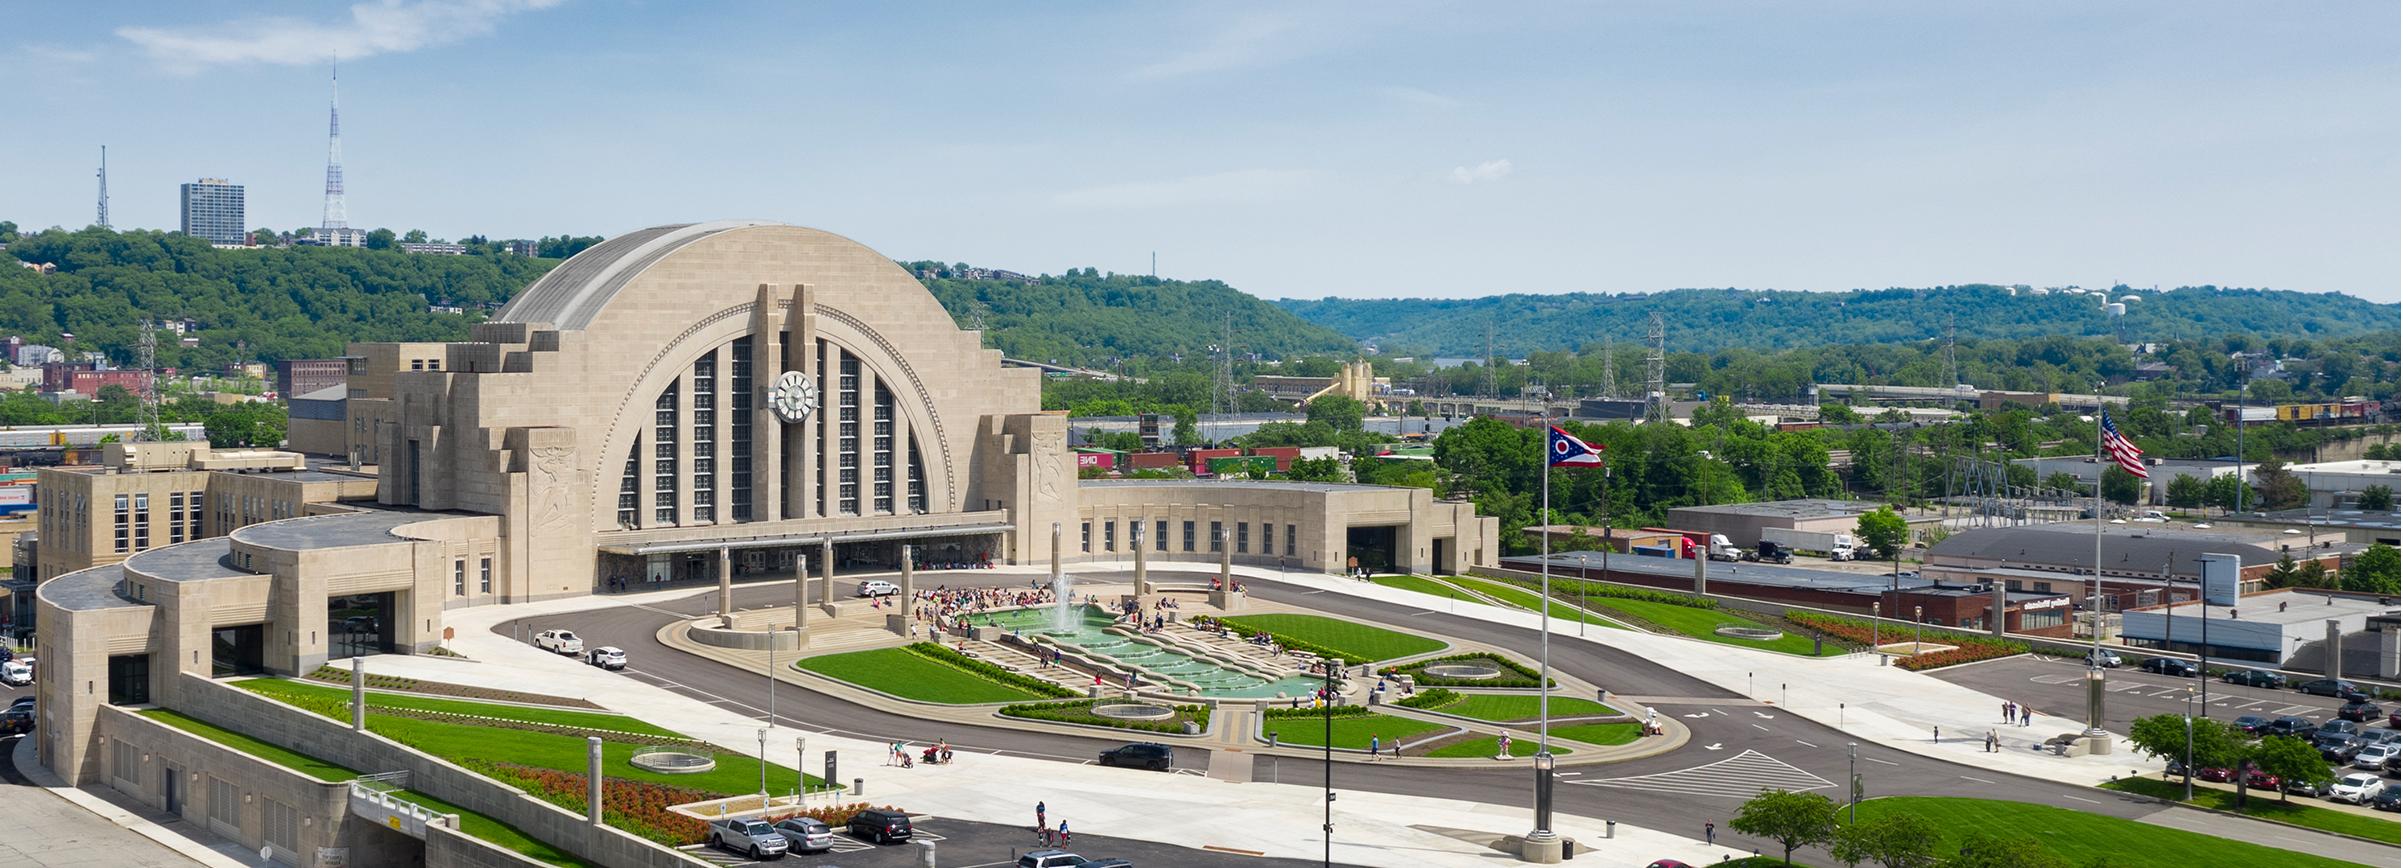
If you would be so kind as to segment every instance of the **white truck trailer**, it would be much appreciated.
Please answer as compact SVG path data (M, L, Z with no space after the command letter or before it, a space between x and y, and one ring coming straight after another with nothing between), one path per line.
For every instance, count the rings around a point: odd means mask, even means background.
M1823 555L1833 561L1853 560L1860 548L1854 537L1847 532L1818 532L1781 528L1763 528L1760 534L1762 540L1779 543L1787 548L1800 552Z

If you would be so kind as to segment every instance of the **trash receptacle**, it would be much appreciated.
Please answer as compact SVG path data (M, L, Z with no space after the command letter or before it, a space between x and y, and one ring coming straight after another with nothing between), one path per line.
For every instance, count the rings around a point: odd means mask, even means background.
M1189 720L1183 723L1183 733L1189 735L1196 735L1200 734L1200 725L1196 722Z

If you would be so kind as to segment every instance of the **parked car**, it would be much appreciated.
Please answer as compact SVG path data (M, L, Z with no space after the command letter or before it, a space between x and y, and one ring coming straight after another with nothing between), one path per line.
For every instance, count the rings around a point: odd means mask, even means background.
M2313 745L2325 759L2333 763L2344 764L2349 763L2363 747L2362 743L2353 736L2336 732L2324 732L2313 738Z
M542 631L536 634L534 644L540 649L563 655L571 655L580 654L584 649L583 640L570 630L555 629Z
M1165 771L1169 769L1173 760L1173 749L1166 745L1154 743L1131 743L1103 752L1099 755L1099 764L1106 766L1117 766L1149 769L1156 771Z
M2279 688L2286 686L2286 679L2284 675L2273 671L2256 669L2247 669L2227 672L2220 677L2223 682L2244 686Z
M2337 715L2340 719L2367 724L2386 714L2386 710L2375 703L2365 699L2347 703L2338 710Z
M2283 783L2280 777L2260 770L2251 770L2246 774L2244 784L2247 788L2271 791L2278 791Z
M2272 723L2272 719L2261 715L2242 715L2235 719L2232 724L2238 730L2248 735L2259 736L2267 734L2267 730Z
M15 657L15 652L5 645L0 645L0 662L5 662Z
M0 712L0 736L30 734L35 728L36 715L32 706L12 706L4 712Z
M1694 868L1690 864L1678 860L1670 859L1660 859L1647 864L1646 868Z
M709 822L707 843L712 847L744 855L755 861L771 858L781 858L788 850L786 839L765 822L757 819L728 818Z
M2353 682L2340 679L2318 679L2297 684L2294 688L2304 694L2337 697L2352 701L2356 698L2367 698Z
M846 831L851 837L879 844L908 840L912 835L911 821L907 814L897 811L878 809L867 809L854 814L846 824Z
M2295 716L2283 716L2275 719L2265 729L2265 735L2288 735L2308 738L2317 729L2317 725L2309 719Z
M624 651L614 646L603 646L585 652L585 663L611 671L622 670L627 666L627 658Z
M2352 773L2343 776L2329 788L2327 799L2354 804L2364 804L2377 795L2385 786L2378 776L2368 773Z
M1057 849L1044 849L1022 854L1015 864L1015 868L1078 868L1090 862L1080 855Z
M794 817L774 823L773 829L787 842L789 852L821 852L831 849L833 845L832 829L822 821L806 817Z
M2394 729L2366 729L2359 735L2369 744L2403 744L2403 731L2398 731Z
M35 680L35 659L30 657L20 657L0 664L0 683L13 687L18 687L30 684Z
M883 580L866 580L859 583L857 590L857 597L879 597L896 595L900 593L899 586L889 581Z
M2122 658L2114 651L2107 649L2096 649L2089 652L2085 660L2092 665L2104 668L2119 668L2122 664Z
M2195 677L2197 673L2196 665L2192 662L2177 658L2155 657L2146 659L2139 668L2143 671L2182 677Z
M2206 781L2222 783L2231 782L2235 777L2235 773L2232 769L2216 767L2201 768L2196 771L2197 779Z
M2377 795L2371 799L2370 806L2377 810L2391 812L2403 811L2403 804L2399 804L2399 797L2403 797L2403 785L2393 784L2387 784Z
M2382 769L2387 762L2399 753L2403 753L2403 748L2393 744L2382 744L2372 743L2362 747L2352 760L2353 767L2375 771Z
M2362 729L2358 723L2350 720L2333 719L2324 722L2317 727L2319 733L2342 733L2349 737L2361 735Z
M2288 794L2315 797L2325 796L2327 791L2327 785L2299 778L2291 778L2284 782L2283 791Z
M18 697L10 703L9 709L13 710L19 707L23 707L30 708L36 705L38 699L33 695L27 695Z

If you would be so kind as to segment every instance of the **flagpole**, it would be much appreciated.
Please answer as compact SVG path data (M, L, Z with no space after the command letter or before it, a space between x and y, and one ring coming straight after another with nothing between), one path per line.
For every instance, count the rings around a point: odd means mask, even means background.
M1540 665L1538 684L1539 719L1538 750L1534 757L1535 785L1534 829L1527 836L1522 858L1529 861L1550 862L1559 860L1559 839L1551 827L1551 806L1553 759L1549 751L1548 700L1550 691L1549 662L1550 608L1550 538L1553 528L1549 505L1549 483L1555 435L1548 404L1543 412L1543 430L1538 439L1540 453L1537 467L1541 476L1541 587L1539 595Z
M2094 573L2090 611L2092 636L2087 687L2087 727L2084 735L2090 738L2099 738L2108 734L2103 726L2104 681L2100 665L2104 619L2102 596L2103 547L2104 519L2103 481L2106 470L2104 436L2105 411L2102 399L2102 383L2098 381L2095 392L2096 408L2096 447L2095 456L2097 471L2094 499Z

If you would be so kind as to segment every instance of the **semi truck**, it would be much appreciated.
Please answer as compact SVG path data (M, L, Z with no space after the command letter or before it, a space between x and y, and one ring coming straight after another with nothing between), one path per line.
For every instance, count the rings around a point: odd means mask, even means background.
M1706 549L1707 558L1714 561L1726 561L1730 562L1742 560L1745 554L1743 549L1732 544L1728 537L1722 534L1709 534Z
M1800 552L1822 554L1832 560L1841 561L1855 559L1858 545L1851 534L1843 532L1818 532L1781 528L1763 528L1759 537L1766 542L1774 542L1788 549Z

